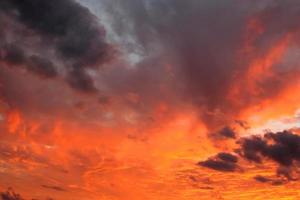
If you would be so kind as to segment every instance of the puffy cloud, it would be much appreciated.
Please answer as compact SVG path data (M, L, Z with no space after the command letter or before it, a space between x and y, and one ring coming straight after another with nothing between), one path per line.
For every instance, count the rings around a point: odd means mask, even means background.
M290 166L294 164L294 162L299 161L300 159L299 155L300 151L300 136L292 133L288 131L282 131L284 132L272 133L268 133L264 135L264 137L255 136L242 140L241 152L242 156L249 160L256 162L262 162L262 157L271 159L281 165L286 166Z
M27 70L45 77L54 77L58 75L57 68L63 66L71 78L70 85L74 88L83 91L93 91L95 88L92 81L86 81L91 79L85 72L86 68L101 66L109 60L113 53L112 47L106 41L104 28L99 23L95 16L92 15L89 10L72 0L52 1L51 2L38 0L30 1L18 1L20 0L8 1L1 2L0 9L1 15L4 16L2 21L7 27L3 35L0 39L1 49L3 54L1 60L7 62L7 65L23 65ZM12 32L15 26L22 30L21 32L12 34ZM31 32L31 36L26 36L25 32ZM80 71L80 73L74 73L74 71ZM22 42L18 42L21 38Z
M237 139L237 144L240 146L234 150L238 156L227 153L222 152L213 157L206 160L198 163L198 165L220 171L227 171L231 172L235 171L239 166L237 164L239 158L242 158L248 161L263 165L270 160L278 164L276 175L277 176L282 178L280 179L269 178L259 175L253 178L260 182L270 182L276 185L280 183L281 184L287 181L294 181L298 179L295 176L299 175L297 171L298 165L300 160L299 156L300 146L300 136L289 131L283 131L275 133L271 132L261 135L256 135Z
M219 153L216 157L207 159L206 161L199 162L198 165L216 170L220 171L229 172L234 172L238 167L237 163L238 159L237 157L231 154L227 153Z

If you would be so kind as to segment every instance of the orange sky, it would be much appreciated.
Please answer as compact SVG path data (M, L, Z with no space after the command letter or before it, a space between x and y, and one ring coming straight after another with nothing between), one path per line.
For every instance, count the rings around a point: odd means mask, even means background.
M265 199L284 200L300 199L300 156L300 102L299 33L300 4L289 0L285 2L271 1L247 1L243 3L232 0L221 2L213 0L183 2L179 0L110 1L78 0L33 1L4 0L0 5L0 42L0 200L19 200L5 197L5 191L19 193L24 200L196 200L261 200Z

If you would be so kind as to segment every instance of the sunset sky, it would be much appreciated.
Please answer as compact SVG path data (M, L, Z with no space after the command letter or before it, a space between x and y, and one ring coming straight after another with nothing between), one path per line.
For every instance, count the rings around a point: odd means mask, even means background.
M0 200L7 200L296 200L300 198L300 1L294 0L45 0L0 0Z

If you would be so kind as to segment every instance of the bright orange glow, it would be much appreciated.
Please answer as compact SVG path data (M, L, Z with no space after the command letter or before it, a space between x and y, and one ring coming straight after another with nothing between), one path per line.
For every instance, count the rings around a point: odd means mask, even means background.
M18 192L26 200L295 200L300 199L300 104L300 60L299 35L300 6L294 1L223 1L145 0L141 1L107 0L100 1L78 0L34 1L0 0L0 116L0 200L21 200L4 197Z
M20 127L22 122L22 119L19 112L16 110L11 111L8 115L7 119L8 123L7 126L8 124L8 131L11 133L16 133Z
M265 169L251 164L248 169L241 169L236 173L224 173L198 167L194 164L213 155L221 150L230 151L236 146L222 141L214 143L206 136L207 131L204 125L197 119L197 115L190 111L173 115L172 120L164 120L163 124L150 128L142 134L133 134L136 130L128 128L128 134L118 134L119 130L115 130L110 134L99 137L97 129L89 130L75 126L64 120L57 121L54 126L43 140L34 137L36 131L41 131L37 128L31 129L31 134L22 140L22 143L11 146L7 152L10 158L6 162L9 168L2 166L1 170L5 172L5 177L9 177L9 182L14 184L16 190L21 191L24 197L33 197L30 188L36 188L36 198L41 198L47 196L64 199L77 198L96 200L101 199L123 199L127 200L136 199L163 200L167 196L174 200L185 199L196 199L200 196L207 199L243 199L277 197L289 195L298 196L299 184L293 182L280 186L272 186L271 192L269 185L256 182L253 177L258 174L274 177L274 166L271 162ZM21 184L19 173L25 172L31 175L23 178L28 184ZM264 116L264 112L268 113L267 109L276 106L264 104L265 108L260 116ZM250 116L258 112L249 110L247 115ZM270 112L265 118L277 116ZM43 176L46 170L52 176ZM1 187L5 188L7 181L3 181ZM52 185L61 189L50 189ZM158 110L165 110L161 104ZM14 111L14 117L19 116L16 111ZM42 185L50 186L47 190ZM100 131L110 132L109 129ZM228 184L223 184L225 179ZM15 128L14 131L22 131Z

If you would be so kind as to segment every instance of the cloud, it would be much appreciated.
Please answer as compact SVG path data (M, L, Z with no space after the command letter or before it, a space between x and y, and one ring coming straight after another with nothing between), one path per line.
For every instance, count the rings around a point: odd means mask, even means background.
M254 177L255 180L261 183L268 183L274 186L278 186L283 184L287 182L286 181L282 179L274 178L270 178L259 175L258 175Z
M268 178L260 175L255 176L254 178L256 181L264 183L269 182L272 180Z
M198 165L220 171L228 172L234 172L239 167L244 167L242 166L238 166L237 163L239 159L244 159L248 161L263 165L268 161L272 161L278 164L278 168L277 166L276 176L281 178L269 178L259 175L255 176L254 179L260 182L270 182L275 185L282 184L288 181L295 181L299 179L295 176L299 176L298 169L300 158L300 136L290 131L284 131L280 132L275 132L277 133L270 132L263 135L255 135L238 139L237 138L236 143L240 146L234 150L238 156L228 153L222 152L213 157L209 158L205 161L198 162Z
M0 193L0 195L2 199L3 200L24 200L21 196L20 194L15 193L13 189L12 188L8 188L7 191L3 192Z
M227 126L225 127L219 131L218 130L217 135L227 138L235 139L236 138L236 134L234 130L231 128Z
M81 91L96 91L92 80L85 72L86 68L92 68L100 66L106 63L112 57L113 53L112 46L107 43L105 31L95 16L91 14L89 10L73 0L57 0L53 1L29 0L22 1L16 0L11 1L5 0L0 4L0 14L4 16L2 21L7 27L0 39L0 47L3 55L0 59L10 65L23 65L27 70L45 77L52 78L59 75L58 68L65 68L66 73L72 77L70 84L72 87ZM22 30L18 33L13 31L16 27ZM32 37L26 36L26 32L31 32ZM22 38L23 42L16 42ZM80 73L74 73L74 71L80 71Z
M93 92L97 91L97 90L94 85L93 80L84 70L83 68L74 68L69 74L67 78L68 78L68 81L71 87L75 88L81 91Z
M216 157L207 159L206 161L199 162L198 165L209 168L219 171L228 172L235 172L238 166L236 163L237 163L238 159L237 157L231 154L227 153L219 153Z
M161 1L157 0L147 1L140 1L104 0L101 4L110 20L113 32L120 38L121 42L129 52L142 55L147 58L162 59L171 66L175 79L178 84L176 95L187 103L192 104L199 109L200 116L210 128L220 127L235 120L235 116L246 107L259 104L263 100L271 98L279 94L291 82L288 80L297 80L293 76L297 69L288 67L283 61L287 59L286 53L291 45L287 35L292 34L296 37L291 36L291 40L295 39L298 35L298 29L295 23L290 22L290 18L299 19L299 9L294 7L292 1L285 2L269 1L251 1L240 3L233 1L220 2L215 0L209 1L189 1L171 0ZM281 24L277 23L276 17L280 18ZM267 71L274 75L267 77Z
M2 47L2 56L0 57L2 61L9 65L18 66L18 67L26 69L37 75L38 75L42 78L52 78L57 77L58 73L53 63L49 60L45 58L41 57L37 55L26 56L24 50L13 44L8 44Z
M122 99L123 105L149 116L158 104L164 102L175 109L181 106L192 106L198 111L199 117L211 130L217 130L236 120L236 116L248 106L256 105L279 94L292 80L296 80L296 68L286 69L287 52L290 48L289 38L284 42L287 35L297 27L285 20L291 15L297 16L296 10L289 2L284 6L293 13L283 12L281 31L271 19L277 13L271 8L283 6L274 1L266 2L251 1L241 4L231 0L221 3L217 0L209 1L183 1L175 0L129 1L113 0L89 1L57 0L53 1L27 0L22 2L5 0L1 4L2 24L7 28L1 32L0 37L2 49L0 56L7 66L16 65L41 77L59 81L63 78L72 88L89 93L95 93L99 88L112 96L122 97L130 93L135 93L140 99L135 105ZM103 74L96 71L97 67L109 65L111 60L115 62ZM276 58L269 56L280 43L283 47ZM139 57L139 62L129 64L132 54ZM258 65L270 71L259 74L251 73L260 71ZM257 32L256 24L260 25L263 31ZM238 120L240 126L249 127L247 125ZM228 13L221 16L216 14L224 11ZM117 50L124 55L115 56ZM10 53L6 46L13 47ZM118 37L118 39L111 39L111 35ZM266 68L263 63L271 63ZM248 47L254 51L245 51ZM263 74L273 74L274 76L267 76ZM249 39L249 35L257 36Z
M236 163L238 160L239 159L235 156L229 153L227 153L221 152L223 153L219 153L217 156L217 157L225 162L227 162Z
M272 133L268 133L263 136L265 137L255 136L248 138L242 140L241 144L241 155L247 159L256 162L262 162L262 157L271 159L276 162L280 165L285 166L291 166L295 162L300 160L300 136L288 131L284 131L282 132Z

